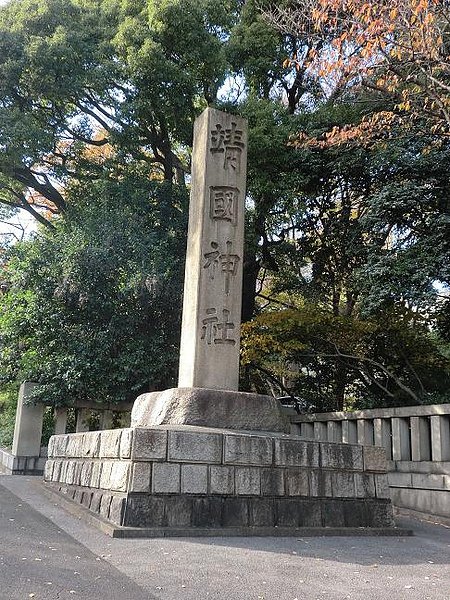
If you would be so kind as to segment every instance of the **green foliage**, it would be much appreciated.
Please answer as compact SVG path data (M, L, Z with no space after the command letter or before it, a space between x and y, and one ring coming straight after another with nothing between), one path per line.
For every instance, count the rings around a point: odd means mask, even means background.
M249 165L249 190L253 200L250 224L255 237L251 242L255 261L261 267L256 320L244 325L244 386L281 395L292 393L311 405L324 410L416 403L446 398L449 373L445 340L432 333L438 324L444 334L448 301L436 294L436 282L449 283L450 236L446 179L449 167L447 142L414 130L368 145L363 138L353 143L330 144L326 142L328 132L360 123L364 116L380 109L380 102L364 93L355 104L354 94L293 116L272 101L248 99L242 109L248 110L250 126ZM279 307L296 307L293 314Z
M181 291L186 224L184 207L186 203L185 193L168 184L154 184L131 177L120 182L102 181L73 189L72 194L78 197L77 206L70 219L58 226L55 231L14 247L5 269L9 290L1 299L0 314L2 378L7 381L26 379L39 382L38 397L59 406L78 400L109 402L130 401L143 391L168 387L173 383L176 371L180 316Z
M118 163L136 161L155 171L167 180L181 182L187 169L187 147L191 144L193 120L202 108L215 101L218 90L225 78L227 69L224 46L237 13L238 1L228 0L219 4L210 0L174 0L131 3L118 0L15 0L0 9L0 144L2 151L0 162L0 202L23 207L42 223L50 225L36 206L48 205L54 212L65 213L67 209L65 194L60 191L70 182L98 175L103 169L93 161L85 161L87 149L113 146ZM27 193L28 188L42 197L37 204Z
M393 126L390 136L364 128L367 118L394 107L394 100L360 88L358 81L334 82L309 68L311 41L276 31L259 15L260 2L235 0L14 0L0 9L0 204L24 208L49 230L3 254L0 306L0 363L3 382L30 378L41 383L39 395L59 405L78 399L104 401L131 400L141 391L172 386L176 371L189 169L193 121L202 109L212 104L249 118L248 206L244 266L244 348L246 386L284 394L286 390L321 408L421 402L444 397L448 379L450 230L448 199L449 145L422 122ZM346 133L360 126L360 136L351 138Z
M16 410L18 395L18 386L15 384L9 384L7 385L3 385L0 392L0 447L11 448L12 444L15 422Z
M47 446L50 438L55 432L55 420L53 407L46 407L43 417L43 424L41 440L41 446Z
M244 3L239 22L232 30L229 43L227 47L227 56L235 72L242 74L252 96L258 94L263 98L268 99L273 83L270 78L282 78L284 70L282 66L284 58L280 35L262 19L257 10L254 1L250 0Z
M304 304L290 309L267 311L243 326L243 364L247 369L247 386L261 392L260 386L268 386L264 374L272 374L271 383L278 395L289 394L300 399L305 406L311 406L318 411L341 410L345 408L365 408L449 401L448 389L450 382L450 361L437 348L424 323L417 323L417 316L406 310L396 314L385 314L369 320L346 316L337 316L315 305ZM278 388L272 384L278 380Z

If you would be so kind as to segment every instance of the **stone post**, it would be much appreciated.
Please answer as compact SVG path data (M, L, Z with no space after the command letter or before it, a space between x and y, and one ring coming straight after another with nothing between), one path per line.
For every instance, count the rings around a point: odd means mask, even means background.
M244 119L209 108L197 118L194 127L194 142L190 207L180 354L179 388L193 387L228 390L238 390L243 254L244 212L246 177L247 125Z
M304 422L300 424L300 436L306 439L314 439L314 424L311 422Z
M111 410L103 410L101 414L100 421L100 429L105 430L112 429L113 417L113 411Z
M68 412L67 408L59 408L61 407L55 409L55 432L54 430L55 435L61 434L65 434L66 432L68 416Z
M341 423L336 421L327 421L327 438L329 442L342 442L342 434Z
M318 422L314 422L314 439L320 441L327 441L327 428L326 423L317 421Z
M15 425L12 449L12 454L16 456L31 457L39 457L40 452L44 411L45 407L42 403L36 404L27 404L27 400L36 384L31 382L24 382L20 387L16 415Z
M344 420L342 423L342 442L344 443L357 444L358 442L357 428L357 424L355 420Z
M432 461L450 461L450 420L448 416L440 415L430 416L431 432L431 441Z
M392 433L392 458L394 461L411 460L411 445L410 440L409 419L396 417L391 419Z
M89 430L88 422L91 414L91 409L81 408L83 409L77 409L76 414L76 432L84 432Z
M389 419L379 418L375 418L373 422L374 428L374 442L376 446L380 446L385 448L386 452L386 458L391 461L392 457L392 440Z
M411 417L410 421L411 427L411 461L431 461L431 434L429 421L427 417Z

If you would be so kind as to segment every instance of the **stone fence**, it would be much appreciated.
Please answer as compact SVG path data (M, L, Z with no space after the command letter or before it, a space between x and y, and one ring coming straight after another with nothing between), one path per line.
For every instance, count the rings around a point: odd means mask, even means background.
M19 393L12 449L0 449L0 470L10 474L39 474L43 473L47 455L47 448L43 445L42 436L45 411L49 408L45 403L30 403L30 396L36 383L25 382L21 385ZM82 402L75 402L71 408L53 408L54 428L54 434L66 434L70 420L73 431L79 433L89 430L91 421L95 418L97 425L95 429L110 429L114 426L119 427L129 427L132 404L105 404L101 405ZM69 419L71 411L75 414Z
M392 501L395 506L450 519L450 404L365 410L352 412L341 412L291 415L291 433L307 439L384 447L388 458L389 482Z

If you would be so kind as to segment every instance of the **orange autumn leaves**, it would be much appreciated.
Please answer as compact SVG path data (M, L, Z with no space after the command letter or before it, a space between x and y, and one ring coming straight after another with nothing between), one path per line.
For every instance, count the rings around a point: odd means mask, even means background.
M378 135L387 126L399 123L399 119L421 121L429 132L442 136L450 136L450 3L444 0L305 0L292 3L288 9L273 5L264 15L280 30L303 40L307 49L307 60L303 65L330 89L355 87L361 85L384 96L392 106L392 115L386 111L374 117L369 117L353 132L350 127L340 131L330 131L319 143L346 142L363 133L367 136L378 126ZM289 57L284 66L292 66L297 57ZM308 142L304 136L300 135L298 143Z
M412 62L418 66L426 64L433 66L447 60L444 38L448 26L449 10L441 0L379 0L370 2L359 0L316 0L310 11L313 31L323 37L330 36L334 59L322 61L323 74L333 69L340 68L353 73L372 70L376 66L396 59L403 62Z

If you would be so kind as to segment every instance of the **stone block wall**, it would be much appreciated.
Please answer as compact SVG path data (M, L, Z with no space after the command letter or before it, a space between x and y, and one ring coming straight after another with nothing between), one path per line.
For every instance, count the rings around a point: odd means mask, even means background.
M254 434L190 427L153 427L102 431L55 436L51 438L45 476L47 482L115 524L136 527L280 527L367 526L384 527L392 524L384 452L381 448L307 441L281 434Z
M394 505L438 518L443 518L445 522L450 523L450 461L439 462L427 461L418 462L410 461L399 461L393 464L395 469L388 473L391 498Z

